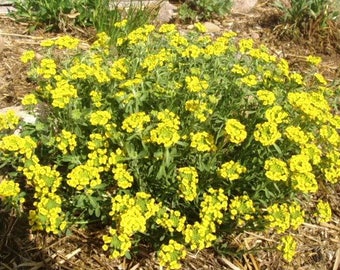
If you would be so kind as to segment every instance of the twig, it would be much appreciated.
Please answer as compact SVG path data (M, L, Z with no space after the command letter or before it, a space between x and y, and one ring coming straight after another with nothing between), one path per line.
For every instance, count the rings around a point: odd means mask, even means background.
M339 269L340 263L340 247L336 252L336 258L333 266L333 270L335 270Z
M4 36L19 37L32 39L36 40L40 40L44 39L43 37L39 37L27 35L19 34L8 33L0 32L0 36Z

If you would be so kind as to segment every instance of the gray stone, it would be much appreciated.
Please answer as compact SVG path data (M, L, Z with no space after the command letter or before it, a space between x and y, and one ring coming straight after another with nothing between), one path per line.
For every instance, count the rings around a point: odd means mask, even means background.
M217 25L211 22L204 22L203 24L206 28L208 33L215 33L221 31L221 28Z
M26 111L24 109L21 105L17 106L13 106L7 107L0 109L0 114L4 114L8 111L13 110L17 116L21 118L24 122L34 124L36 120L36 117L30 114Z
M242 14L249 13L256 5L258 1L256 0L233 0L233 4L232 6L231 13L238 13Z

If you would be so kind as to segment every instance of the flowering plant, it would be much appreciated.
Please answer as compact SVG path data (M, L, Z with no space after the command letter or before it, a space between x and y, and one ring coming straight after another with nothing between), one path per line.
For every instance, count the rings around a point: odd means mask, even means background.
M235 32L227 32L213 40L199 23L191 33L183 35L170 23L157 28L147 25L127 33L123 23L115 25L122 34L113 48L106 33L99 33L96 41L88 47L81 46L79 40L68 36L43 41L40 45L47 50L43 59L37 59L33 51L25 52L21 59L29 64L29 76L37 82L37 90L23 99L23 103L37 118L35 123L21 123L21 134L10 134L20 123L10 115L1 116L0 159L12 165L5 167L9 171L19 171L15 179L23 189L33 189L29 214L31 228L58 234L75 224L96 220L110 227L103 239L103 249L110 252L112 258L129 256L129 251L144 237L159 246L159 263L176 270L188 250L199 250L212 246L221 235L235 231L273 229L283 234L289 229L296 230L307 218L328 221L331 214L326 201L314 208L315 215L308 216L296 199L299 194L316 194L320 182L335 184L339 181L340 171L339 133L340 117L333 112L332 101L340 89L329 86L314 64L315 57L309 57L310 73L302 74L291 70L287 61L271 55L265 46L255 46L251 39L237 39ZM291 260L293 255L286 242L295 248L291 238L283 238L283 244L278 248L289 254L284 257ZM44 108L44 114L33 109L36 103Z

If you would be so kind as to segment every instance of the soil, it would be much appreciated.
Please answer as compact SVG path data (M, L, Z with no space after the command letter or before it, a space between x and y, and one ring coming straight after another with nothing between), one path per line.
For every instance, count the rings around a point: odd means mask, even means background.
M268 233L256 233L246 232L239 234L235 234L223 240L227 248L223 251L224 255L218 254L212 250L205 250L196 254L191 253L183 263L183 269L242 269L246 270L255 269L301 269L335 270L340 269L340 192L340 184L330 186L323 186L317 196L310 198L315 201L320 195L331 203L333 214L333 220L328 224L314 225L305 223L293 236L299 241L298 254L292 263L285 262L280 253L275 251L278 239L276 235ZM76 229L68 236L56 237L37 233L32 234L26 221L15 216L4 216L0 208L0 269L147 269L160 269L156 262L154 253L149 250L147 246L141 246L137 257L132 260L125 259L118 261L109 260L101 248L101 237L103 230L96 228L86 230ZM262 0L249 14L238 14L228 15L222 20L212 21L223 30L234 30L241 37L251 37L257 42L264 44L276 55L286 58L294 69L301 70L305 64L304 57L311 54L321 56L323 60L321 67L321 71L329 81L334 81L340 78L340 36L339 25L330 25L327 36L323 33L316 33L311 36L293 39L282 34L285 26L280 24L280 14L272 5L274 1L268 0ZM24 23L18 23L7 16L1 15L0 23L0 108L11 106L20 104L21 97L33 90L35 85L31 84L26 75L26 68L20 61L20 55L27 49L39 50L40 40L64 33L49 33L40 28L28 34L28 25ZM94 29L83 30L75 28L69 28L70 33L87 41L93 40ZM186 29L186 25L180 24L179 28Z

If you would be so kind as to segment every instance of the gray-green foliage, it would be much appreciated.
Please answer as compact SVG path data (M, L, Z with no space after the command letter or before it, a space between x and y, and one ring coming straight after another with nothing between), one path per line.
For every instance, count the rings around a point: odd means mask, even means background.
M231 5L231 0L186 0L182 5L179 10L179 15L182 20L187 21L193 21L196 19L200 20L211 19L211 18L221 16L225 14L230 11Z
M153 11L142 6L141 0L137 1L137 5L130 5L122 9L123 8L118 7L118 1L102 0L14 0L14 6L16 10L10 14L14 18L19 21L29 22L31 26L31 30L41 26L45 27L48 30L65 30L74 26L79 26L83 27L90 26L94 26L97 31L105 31L106 33L113 34L112 29L113 23L122 19L123 16L129 19L129 24L131 28L136 28L150 21L153 17Z
M275 4L276 7L284 13L282 18L283 22L288 24L292 27L287 28L295 32L299 32L308 35L315 31L327 29L329 26L330 22L335 22L339 14L339 12L334 9L333 2L335 1L329 0L291 0L289 5L284 4L283 2L279 0Z

